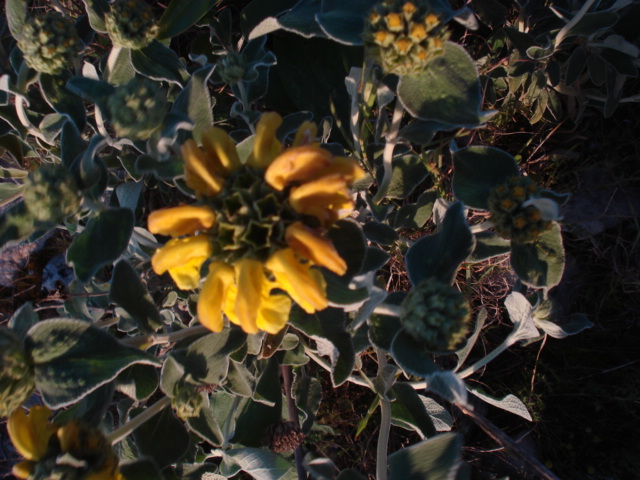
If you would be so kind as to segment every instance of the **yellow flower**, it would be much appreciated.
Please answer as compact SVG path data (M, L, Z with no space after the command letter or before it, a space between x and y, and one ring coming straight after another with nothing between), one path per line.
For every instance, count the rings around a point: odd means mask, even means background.
M162 247L156 251L151 260L152 265L154 272L160 275L168 271L174 281L179 288L184 290L196 288L200 280L200 269L202 265L211 255L213 250L211 245L210 238L206 235L199 235L190 237L173 239L168 242Z
M52 411L43 406L34 406L27 415L23 409L16 410L8 419L7 427L10 438L16 449L25 459L14 466L12 472L17 479L28 479L36 468L42 474L44 470L50 474L47 478L56 478L63 473L58 469L68 470L72 465L79 470L78 477L88 480L124 480L118 469L118 460L104 436L98 431L74 421L61 425L57 425L48 421ZM64 459L61 463L59 468L58 459Z
M168 271L180 289L196 288L200 281L200 267L209 260L208 271L199 296L197 312L200 323L216 333L223 329L225 317L251 335L262 330L275 335L286 325L293 300L309 314L328 307L325 281L318 267L324 267L341 276L348 270L346 263L324 232L354 207L350 187L365 174L354 160L344 157L335 157L316 141L317 127L312 122L304 122L296 132L292 146L285 150L275 135L283 120L277 113L265 113L258 122L251 152L243 164L232 139L221 129L212 126L204 130L201 150L192 139L182 146L186 182L198 195L201 205L167 208L148 215L150 232L175 237L158 250L152 258L153 269L158 275Z

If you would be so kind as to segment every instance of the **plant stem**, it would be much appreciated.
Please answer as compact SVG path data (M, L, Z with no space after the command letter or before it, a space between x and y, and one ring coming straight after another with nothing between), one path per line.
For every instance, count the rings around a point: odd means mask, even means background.
M494 223L492 221L488 220L486 221L479 223L481 224L474 225L470 227L471 233L479 233L487 230L493 227Z
M498 347L497 347L487 355L470 366L458 374L459 377L463 379L471 375L476 371L483 367L503 352L507 350L513 343L508 336Z
M321 367L330 373L332 370L331 366L318 355L308 346L304 344L305 353L315 362ZM353 376L349 376L346 380L350 382L362 386L371 388L371 382L367 382L358 378ZM375 390L372 388L374 392Z
M388 133L383 153L383 170L384 172L382 181L379 187L378 191L373 199L373 203L378 203L383 199L387 192L391 182L392 176L392 168L393 152L397 143L397 139L404 110L404 107L398 98L396 98L390 129Z
M127 338L120 340L123 344L130 346L141 348L148 348L154 345L171 343L188 338L192 336L210 332L207 328L201 325L197 325L178 331L165 334L153 334Z
M522 461L530 467L536 472L536 477L545 480L561 480L554 473L549 470L539 461L531 456L526 452L515 442L485 417L473 411L458 405L455 406L464 414L470 418L488 435L508 452Z
M114 445L121 441L125 438L137 428L144 423L160 412L171 403L170 397L165 397L160 400L126 423L117 429L111 432L105 436L106 440L112 445Z
M554 49L557 49L568 33L570 29L574 27L584 16L588 11L595 1L596 0L587 0L582 7L578 12L558 33L555 39L554 45Z
M283 381L283 385L288 409L289 419L297 429L300 429L297 407L293 398L291 386L292 386L292 370L290 365L281 365L280 368ZM302 446L299 445L295 448L294 453L297 471L298 480L307 480L308 477L303 465L303 455Z
M400 315L401 307L398 305L383 303L374 308L373 313L390 316L399 317Z
M376 460L376 480L387 480L388 474L387 454L391 423L391 404L389 400L386 396L386 390L384 395L380 397L381 419L380 428L378 434L378 438ZM387 366L386 353L376 347L376 353L378 360L378 374L380 378L384 378L384 372Z

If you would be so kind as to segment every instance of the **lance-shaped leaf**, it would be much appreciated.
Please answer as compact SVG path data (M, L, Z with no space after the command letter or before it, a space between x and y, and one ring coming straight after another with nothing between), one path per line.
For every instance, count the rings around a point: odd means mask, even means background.
M56 76L44 74L40 74L40 86L44 97L47 102L56 112L69 118L75 123L79 130L83 130L85 125L86 117L85 107L81 97L72 93L66 87L66 82L70 77L70 73L64 73Z
M331 364L331 378L334 386L338 386L345 382L351 373L355 362L355 353L351 337L345 328L345 313L339 309L329 308L310 315L306 314L298 307L294 307L291 311L290 324L317 342L319 354L329 356Z
M182 421L178 419L170 408L166 408L138 427L133 433L138 451L143 455L146 455L154 459L158 466L162 468L181 459L188 449L190 439L189 434ZM142 410L134 411L134 414L139 414Z
M518 243L512 242L511 251L511 265L520 280L527 285L539 288L544 287L551 288L559 284L564 271L565 261L565 254L560 227L557 223L550 230L540 235L533 243Z
M137 73L157 81L165 81L180 85L183 81L182 74L187 72L175 52L158 41L154 40L147 46L139 50L132 50L130 55L133 67Z
M27 13L28 1L24 0L6 0L5 5L6 13L5 13L8 26L12 36L17 39L20 39L25 25L27 21Z
M160 365L157 359L141 350L123 345L108 333L80 320L60 318L40 322L29 329L24 343L33 361L36 387L40 390L44 401L50 408L61 408L76 402L102 385L112 380L126 368L134 364Z
M209 65L202 68L193 73L189 81L185 87L176 98L172 108L172 112L184 115L190 118L194 125L192 132L194 138L196 142L200 143L202 129L213 124L213 108L212 99L207 86L208 81L213 71L213 66Z
M522 401L512 394L509 394L502 399L496 398L486 394L482 389L468 389L472 394L480 398L486 402L494 406L519 416L529 421L533 420L527 408Z
M518 166L514 158L506 152L498 148L483 146L472 146L457 150L453 153L454 169L454 174L452 185L455 196L471 208L489 210L488 199L490 192L498 186L506 182L510 177L519 176Z
M239 403L240 398L223 391L218 391L210 396L208 407L203 407L200 412L198 417L192 417L187 420L187 425L191 431L206 441L216 446L225 446L234 434Z
M535 325L533 318L534 308L524 295L517 292L512 292L505 300L505 304L510 318L513 323L515 328L509 335L505 341L509 346L519 341L532 339L541 336Z
M164 12L158 23L159 30L158 35L158 39L168 39L186 31L205 15L219 1L205 0L194 0L186 2L182 0L172 0Z
M534 322L536 326L544 331L545 333L554 338L561 339L578 333L586 329L590 328L594 325L584 314L578 313L570 315L570 316L560 323L557 323L534 317Z
M125 260L121 260L116 265L113 272L109 296L110 300L116 303L126 310L136 321L140 330L146 333L150 333L160 328L162 324L159 311L147 289L131 265Z
M291 463L283 457L275 453L265 449L253 448L238 448L224 451L220 450L213 451L212 455L218 457L222 457L225 463L235 464L256 480L293 480L297 477L295 469Z
M391 415L393 423L404 428L415 430L422 438L426 437L430 438L436 435L436 429L420 397L414 388L406 382L396 382L390 390L395 399L391 406Z
M73 241L67 252L67 261L72 264L76 277L82 282L87 282L102 267L111 263L117 259L125 249L133 230L134 216L131 210L126 208L104 210L96 217L90 220L85 229Z
M451 433L445 433L403 449L389 456L390 480L448 480L454 478L461 463L461 440L458 435Z
M405 258L407 269L412 285L416 285L426 278L434 278L446 283L451 283L460 264L470 255L474 248L475 240L469 228L465 218L464 207L460 201L449 206L440 229L436 234L424 237L417 241L407 252Z
M409 374L424 377L439 371L440 367L434 362L432 353L425 348L424 345L415 339L403 328L393 337L391 345L390 352L397 363L403 370Z
M398 85L398 97L406 109L412 116L425 120L430 120L449 124L449 128L464 127L477 127L483 124L492 113L480 111L482 100L482 93L476 67L472 59L462 47L450 42L446 42L442 53L429 62L424 72L415 75L401 76Z

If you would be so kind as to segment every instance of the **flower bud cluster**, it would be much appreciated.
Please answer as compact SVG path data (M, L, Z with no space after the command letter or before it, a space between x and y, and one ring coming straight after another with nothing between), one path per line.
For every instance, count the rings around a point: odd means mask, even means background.
M83 49L83 44L79 37L72 21L55 12L51 12L42 16L29 20L25 25L18 40L18 45L23 54L25 61L29 67L39 72L55 75L70 67Z
M107 31L114 45L117 46L135 49L139 49L143 48L153 41L157 34L158 30L151 7L141 0L117 0L111 4L110 11L105 17L105 23Z
M550 229L552 225L552 221L546 218L538 208L526 201L539 196L540 190L538 186L534 184L530 178L517 176L508 179L504 184L500 185L490 192L488 201L491 214L491 219L498 234L503 237L519 243L526 243L534 241L541 233Z
M112 122L118 137L125 137L137 140L147 139L155 129L159 127L166 111L166 100L165 93L153 82L146 79L134 78L127 83L118 86L115 92L107 99Z
M43 164L37 169L29 173L24 183L23 198L27 209L34 219L41 222L58 223L66 216L74 214L80 206L81 198L77 184L72 175L64 167L47 164Z
M174 395L171 399L172 407L180 419L186 420L189 418L196 417L199 415L202 408L205 404L205 396L197 387L191 384L183 382L178 382L174 388Z
M382 67L385 72L400 75L407 75L416 74L424 71L429 61L443 52L444 45L449 33L439 15L423 0L386 0L379 3L371 10L365 23L364 42L368 52Z
M0 417L4 417L8 416L15 410L21 406L30 396L34 389L34 379L33 370L19 340L15 335L12 330L7 327L3 326L0 329Z
M217 63L216 70L221 79L226 83L230 85L234 85L241 80L245 73L247 61L245 56L236 52L229 52L229 53L220 58Z
M401 306L400 320L407 332L432 352L452 351L465 337L470 316L468 303L462 294L449 285L434 279L427 279L418 284L406 297Z

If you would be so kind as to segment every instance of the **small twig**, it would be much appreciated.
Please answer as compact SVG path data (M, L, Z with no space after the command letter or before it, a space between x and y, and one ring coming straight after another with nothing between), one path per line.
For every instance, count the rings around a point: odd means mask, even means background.
M211 331L202 325L195 325L195 326L174 332L163 334L153 334L121 339L120 342L123 344L140 348L143 347L148 348L154 345L173 343L187 338L191 336L197 335Z
M526 452L515 442L485 417L478 413L458 405L455 406L464 414L474 421L483 431L513 456L518 458L530 467L536 472L538 478L542 480L561 480L554 473L549 470L539 461L531 456Z
M545 334L541 345L537 355L531 379L531 393L533 393L534 392L535 380L537 372L537 369L540 357L543 349L546 343L548 337L549 336Z

